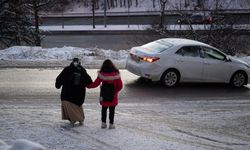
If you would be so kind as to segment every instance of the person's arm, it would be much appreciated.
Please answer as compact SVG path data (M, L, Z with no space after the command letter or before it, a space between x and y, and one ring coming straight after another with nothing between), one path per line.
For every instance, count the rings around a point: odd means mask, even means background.
M63 80L65 72L65 69L63 69L63 71L58 75L56 79L55 86L57 89L61 89L60 88L63 84Z
M123 84L121 79L120 77L117 81L117 88L118 92L123 88Z
M101 82L101 79L98 77L97 77L94 82L93 82L85 87L89 88L95 88L99 86Z
M84 68L82 66L82 73L81 71L82 76L82 80L84 85L87 86L93 82L92 79Z

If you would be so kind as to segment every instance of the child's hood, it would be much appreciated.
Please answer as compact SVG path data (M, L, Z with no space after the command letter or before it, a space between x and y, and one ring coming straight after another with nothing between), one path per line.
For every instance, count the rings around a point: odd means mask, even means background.
M109 73L101 72L98 71L98 77L103 80L106 81L110 81L111 82L120 78L120 74L117 72L113 72Z

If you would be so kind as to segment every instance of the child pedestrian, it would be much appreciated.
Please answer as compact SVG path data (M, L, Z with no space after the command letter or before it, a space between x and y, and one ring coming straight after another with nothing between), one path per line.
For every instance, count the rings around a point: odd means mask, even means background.
M98 72L98 75L95 81L91 84L86 87L90 88L94 88L99 86L100 84L101 86L100 99L100 105L102 106L101 117L102 125L101 123L101 128L107 128L106 117L107 119L107 109L109 109L109 129L113 129L115 128L114 123L115 107L117 106L118 102L118 93L122 88L123 85L122 82L119 71L116 67L111 60L108 59L104 61L101 68Z

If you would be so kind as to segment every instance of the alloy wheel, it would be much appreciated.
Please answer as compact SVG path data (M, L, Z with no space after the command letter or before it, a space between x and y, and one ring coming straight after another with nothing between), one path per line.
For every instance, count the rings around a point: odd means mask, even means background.
M238 87L242 87L244 84L246 79L244 73L240 72L236 73L233 77L233 78L232 82L233 86Z
M178 78L178 74L174 71L170 71L166 72L164 79L164 83L167 87L171 87L176 85L177 84L179 79Z

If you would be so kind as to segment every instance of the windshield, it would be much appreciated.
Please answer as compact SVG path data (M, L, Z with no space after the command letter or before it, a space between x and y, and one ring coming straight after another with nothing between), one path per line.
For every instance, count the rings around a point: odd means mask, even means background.
M144 49L145 47L145 51L152 53L160 53L170 48L171 46L172 48L172 44L165 41L158 40L158 41L151 42L142 46Z

